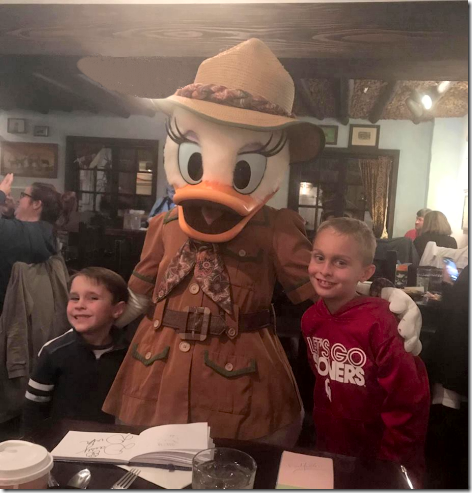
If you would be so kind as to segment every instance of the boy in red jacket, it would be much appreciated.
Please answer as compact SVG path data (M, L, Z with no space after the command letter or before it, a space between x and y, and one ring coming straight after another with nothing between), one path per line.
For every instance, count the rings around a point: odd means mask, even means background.
M424 448L430 401L427 373L423 361L404 350L403 341L397 330L398 323L384 299L357 296L356 287L358 281L367 281L375 271L373 261L376 245L375 237L366 224L358 220L345 218L335 218L322 223L315 237L309 270L310 280L321 299L306 311L302 319L302 329L308 348L309 360L316 377L314 393L314 422L317 430L317 449L351 456L384 459L405 465L416 488L420 486L424 470Z

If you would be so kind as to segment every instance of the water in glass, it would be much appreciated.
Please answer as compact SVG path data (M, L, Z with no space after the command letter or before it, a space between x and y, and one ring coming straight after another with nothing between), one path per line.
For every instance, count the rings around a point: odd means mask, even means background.
M232 462L223 462L212 460L203 463L194 468L192 480L192 489L252 489L254 482L254 472L247 468L239 464Z

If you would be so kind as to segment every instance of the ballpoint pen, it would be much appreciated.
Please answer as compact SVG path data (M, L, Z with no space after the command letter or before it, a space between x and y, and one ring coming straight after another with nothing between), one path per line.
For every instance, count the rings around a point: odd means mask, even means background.
M136 462L132 461L127 464L127 465L131 466L150 467L164 469L166 469L172 472L176 470L179 471L191 471L193 467L189 466L185 466L170 464L162 464L150 463Z

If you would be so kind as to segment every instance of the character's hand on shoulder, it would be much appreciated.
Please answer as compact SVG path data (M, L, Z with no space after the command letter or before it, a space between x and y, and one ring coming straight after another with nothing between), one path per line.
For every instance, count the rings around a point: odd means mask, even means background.
M385 279L377 279L369 285L368 283L359 283L357 291L362 294L366 294L379 297L389 302L389 308L391 312L398 316L400 320L398 327L398 331L404 340L404 345L405 351L409 352L416 356L420 354L422 347L420 339L419 340L422 323L421 313L415 302L406 293L399 289L393 287L392 283ZM368 285L369 292L365 293Z
M398 327L398 331L405 340L404 345L405 350L416 356L420 354L422 347L421 342L419 338L422 324L422 320L420 311L416 304L406 293L399 289L388 287L381 289L381 297L389 302L390 311L399 316L400 320Z

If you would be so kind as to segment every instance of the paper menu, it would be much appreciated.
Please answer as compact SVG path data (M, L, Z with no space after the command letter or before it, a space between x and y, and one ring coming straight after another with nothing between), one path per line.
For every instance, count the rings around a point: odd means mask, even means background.
M276 489L334 489L334 479L333 460L329 458L325 458L300 454L284 451L282 454L278 475Z

